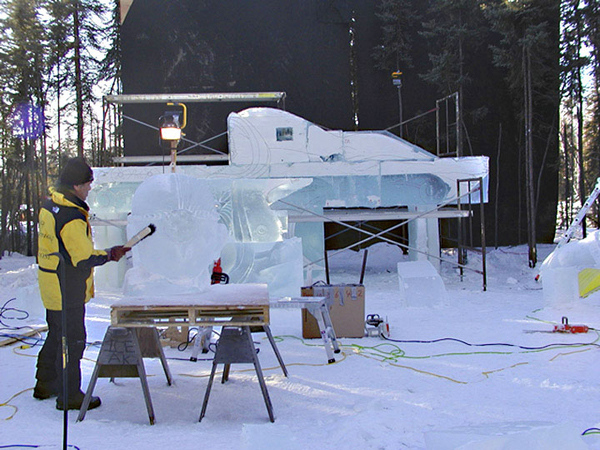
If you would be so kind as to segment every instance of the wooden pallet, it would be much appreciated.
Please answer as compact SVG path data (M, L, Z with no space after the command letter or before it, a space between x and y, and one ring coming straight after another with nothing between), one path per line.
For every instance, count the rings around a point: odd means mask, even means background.
M178 327L183 326L220 326L224 325L237 326L265 325L269 323L269 304L262 308L251 308L221 309L191 306L187 307L177 306L172 307L152 306L141 309L133 307L113 307L111 313L111 322L113 326L141 327L152 326Z
M111 306L111 321L113 326L138 327L156 326L169 327L196 326L200 327L229 325L236 326L269 325L269 300L267 286L260 284L248 284L246 285L213 285L206 291L193 295L189 294L178 296L155 298L124 298Z

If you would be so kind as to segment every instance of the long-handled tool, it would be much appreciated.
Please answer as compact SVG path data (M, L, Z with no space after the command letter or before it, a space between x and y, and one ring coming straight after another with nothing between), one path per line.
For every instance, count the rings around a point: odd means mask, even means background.
M141 241L151 235L156 231L156 227L153 223L144 228L131 238L123 247L131 248L136 245Z
M66 297L65 287L66 279L65 260L62 254L58 252L49 254L59 258L60 277L59 280L61 295L61 340L62 362L62 393L64 413L63 414L63 450L66 450L68 446L68 404L68 373L69 351L67 343L67 332Z

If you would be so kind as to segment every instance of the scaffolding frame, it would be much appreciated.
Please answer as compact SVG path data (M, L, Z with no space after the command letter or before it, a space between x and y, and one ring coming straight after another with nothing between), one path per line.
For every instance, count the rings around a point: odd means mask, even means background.
M109 95L103 96L103 108L108 109L109 105L140 104L175 103L204 103L227 102L275 102L278 108L285 110L285 104L286 92L280 91L270 92L248 92L226 93L179 93L157 94L129 94ZM192 145L177 151L177 157L195 147L201 147L215 153L215 155L186 155L184 162L206 163L211 162L222 162L228 160L228 156L219 150L209 147L206 143L227 133L226 131L201 142L196 142L186 138L181 140ZM114 162L118 164L154 164L166 161L164 157L155 155L151 156L129 156L115 157ZM134 118L124 115L119 109L118 114L122 120L126 119L158 131L158 127ZM102 136L106 131L104 121L102 127ZM102 151L106 152L106 143L104 139Z
M483 198L483 177L477 177L475 178L467 178L457 180L457 196L461 199L461 185L467 184L467 194L466 208L470 213L466 216L459 216L458 233L458 245L457 249L458 257L458 264L461 281L463 280L464 270L468 261L467 250L469 250L481 253L482 259L482 269L481 271L483 287L483 291L487 290L486 250L485 229L484 203ZM477 250L473 244L473 205L476 203L472 201L474 192L479 192L478 202L480 210L480 231L481 249ZM459 211L463 210L462 200L458 200L458 207ZM465 232L466 225L468 225L468 233ZM468 239L468 245L465 244L465 238ZM472 188L473 184L479 188ZM465 224L465 219L469 221Z
M436 148L437 156L461 156L460 133L460 102L459 93L456 92L441 99L436 100ZM456 141L456 147L453 151L451 148L451 129L454 129L454 137ZM450 104L454 100L454 117L452 122Z

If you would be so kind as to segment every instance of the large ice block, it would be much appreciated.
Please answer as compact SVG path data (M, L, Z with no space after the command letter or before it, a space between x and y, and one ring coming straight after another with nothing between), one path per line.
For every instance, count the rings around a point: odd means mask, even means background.
M300 296L300 289L303 284L302 267L303 260L302 251L302 240L297 237L276 242L255 243L249 242L229 242L222 250L221 257L223 270L228 274L232 283L267 283L270 297Z
M129 238L152 222L156 227L156 232L133 248L133 267L127 274L125 292L138 295L148 293L152 294L186 292L204 289L210 285L210 276L213 264L220 256L221 249L230 238L226 226L220 222L215 199L206 181L179 174L162 174L150 178L141 184L135 192L131 205L131 214L128 218L127 233Z
M399 298L402 305L412 307L429 307L438 305L444 302L447 298L447 292L444 284L439 274L432 264L428 261L411 261L407 262L399 262L397 266L399 282Z
M568 303L579 298L578 274L582 269L591 268L600 268L600 231L593 231L585 239L578 241L574 240L557 247L542 263L540 270L544 298L548 303L556 305L563 303Z

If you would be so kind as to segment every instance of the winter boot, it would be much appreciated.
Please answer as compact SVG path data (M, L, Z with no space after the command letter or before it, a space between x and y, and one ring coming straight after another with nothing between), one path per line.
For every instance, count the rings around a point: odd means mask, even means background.
M69 395L67 408L70 410L80 410L85 396L83 392L79 391L79 392L73 395ZM98 397L92 396L89 403L88 410L95 409L101 405L101 399ZM65 408L63 399L59 397L56 401L56 408L59 410L64 410Z
M52 397L56 397L58 393L58 390L55 382L50 382L42 381L38 380L34 388L33 393L33 397L39 400L44 400Z

